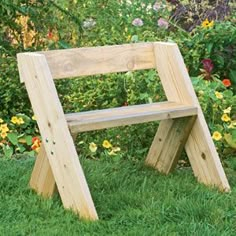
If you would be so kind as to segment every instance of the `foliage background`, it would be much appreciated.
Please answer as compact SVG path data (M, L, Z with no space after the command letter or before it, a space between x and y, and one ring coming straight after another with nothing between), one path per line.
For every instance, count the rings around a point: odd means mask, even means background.
M0 117L9 124L12 116L21 113L30 118L33 114L24 85L19 83L19 78L16 61L16 53L27 51L35 51L89 46L108 45L146 41L174 41L178 44L183 55L190 74L193 78L196 91L199 98L212 133L217 130L223 133L229 132L225 123L221 121L222 111L232 105L231 117L235 121L235 114L236 56L235 4L230 1L199 1L196 8L192 1L119 1L97 0L93 1L59 0L55 1L13 0L3 0L0 7L1 20L0 25L0 48L1 52L0 83ZM160 101L165 99L162 89L155 71L142 71L133 73L117 74L70 80L61 80L56 82L57 89L65 112L74 112L111 107ZM83 141L78 144L82 153L87 156L92 156L88 149L88 144L92 142L101 143L103 139L108 139L125 150L121 156L128 156L135 157L139 156L139 152L145 154L157 127L157 122L118 129L113 129L102 132L93 132L86 134L80 134L78 140ZM202 79L204 67L201 60L210 58L214 66L209 76L216 82L206 84ZM221 142L216 142L222 157L227 156L224 151L232 148L223 138ZM215 21L214 28L202 28L201 23L207 18ZM228 77L233 85L227 89L219 82ZM38 135L37 128L30 125L24 132L31 132L33 136ZM168 22L168 28L159 27L158 22L161 17ZM134 26L132 23L135 18L141 18L144 26ZM224 99L219 101L215 97L216 90L225 94ZM98 156L104 156L104 152L102 151ZM231 137L236 139L234 132ZM203 90L204 96L199 96ZM217 4L224 7L219 8Z

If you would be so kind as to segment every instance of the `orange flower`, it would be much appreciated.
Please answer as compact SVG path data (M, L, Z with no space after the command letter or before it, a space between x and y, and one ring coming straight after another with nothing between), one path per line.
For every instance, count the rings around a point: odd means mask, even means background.
M231 85L231 81L230 80L226 78L227 79L222 80L222 84L223 83L225 87L230 87Z
M32 139L32 143L33 143L31 147L31 149L37 151L35 152L39 152L39 151L41 144L41 140L37 137L33 137Z
M49 31L47 35L48 40L49 39L53 39L53 35L52 31Z

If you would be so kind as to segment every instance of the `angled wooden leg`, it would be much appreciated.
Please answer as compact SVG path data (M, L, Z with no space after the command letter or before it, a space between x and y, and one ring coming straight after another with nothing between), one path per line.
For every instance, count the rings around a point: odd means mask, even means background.
M188 156L195 175L199 181L207 185L215 186L224 191L230 191L230 187L216 150L208 128L203 114L189 76L181 54L176 44L166 43L154 43L154 49L156 61L156 67L162 83L168 101L173 101L178 103L192 105L198 107L198 112L196 121L191 131L185 146L186 152Z
M56 182L57 188L65 208L70 209L79 214L82 218L92 220L98 219L97 213L81 166L78 157L73 141L66 122L64 113L59 100L50 70L44 55L38 54L23 53L18 55L18 64L20 72L20 75L25 83L35 115L37 116L37 120L46 154L47 155L42 155L43 159L47 156L54 177ZM43 160L43 162L48 167L47 161Z
M213 185L219 187L220 190L225 191L230 191L230 187L226 178L225 179L225 174L220 161L213 142L202 112L200 111L197 119L189 136L185 146L185 149L188 156L195 175L197 177L198 181L203 183L207 185Z
M40 151L37 156L33 170L31 176L30 182L29 184L31 188L35 190L38 194L43 196L44 197L51 197L56 190L56 184L50 165L43 143L40 148ZM72 137L75 142L77 135L77 134L73 134Z
M146 164L153 167L157 169L161 172L167 174L175 168L178 160L181 154L190 132L196 119L196 115L191 117L186 117L161 121L154 139L149 151L148 155L146 159Z
M47 156L45 149L43 144L42 143L40 150L40 151L36 159L34 167L32 173L30 181L30 187L36 191L39 194L45 197L51 197L55 191L56 189L56 185L54 177Z

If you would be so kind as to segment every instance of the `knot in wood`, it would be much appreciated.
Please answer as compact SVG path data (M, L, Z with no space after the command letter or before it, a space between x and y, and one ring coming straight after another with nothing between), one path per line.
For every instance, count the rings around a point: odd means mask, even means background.
M128 70L133 70L135 65L134 61L132 60L128 62L127 65Z

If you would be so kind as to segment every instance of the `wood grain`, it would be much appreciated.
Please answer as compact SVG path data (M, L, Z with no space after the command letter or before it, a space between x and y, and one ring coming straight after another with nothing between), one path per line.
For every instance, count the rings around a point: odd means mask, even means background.
M181 155L190 132L196 119L196 116L189 117L179 118L174 119L170 119L162 121L159 126L156 134L153 141L152 146L151 146L145 162L147 165L152 166L161 172L167 174L173 170L176 166L179 158Z
M56 190L56 185L54 177L49 163L45 149L43 143L40 148L40 152L37 156L30 180L30 187L36 191L36 192L44 197L51 197Z
M110 46L93 47L87 48L82 48L59 50L55 50L40 52L41 54L45 55L53 78L55 79L73 77L101 74L130 71L137 70L155 68L155 63L152 43L137 43L133 44L129 44Z
M48 65L45 56L41 54L27 53L22 53L17 55L20 75L24 80L34 113L38 117L37 121L40 131L42 137L42 141L57 185L58 190L65 208L70 209L79 214L82 218L87 219L94 220L98 219L97 215L86 180L77 155L75 147L66 122L65 118Z
M93 130L97 130L101 129L121 126L141 123L160 120L189 116L196 115L197 113L197 108L192 106L188 106L176 103L170 102L163 102L159 103L155 103L142 105L136 105L117 108L108 109L93 111L84 112L78 113L66 114L66 119L68 123L71 133L75 133Z
M195 175L200 182L217 187L221 190L226 191L230 191L230 187L222 166L218 154L216 150L203 114L189 76L181 54L176 44L170 43L154 43L154 48L157 70L159 75L166 95L169 102L170 101L198 107L198 114L197 119L186 143L185 148Z

